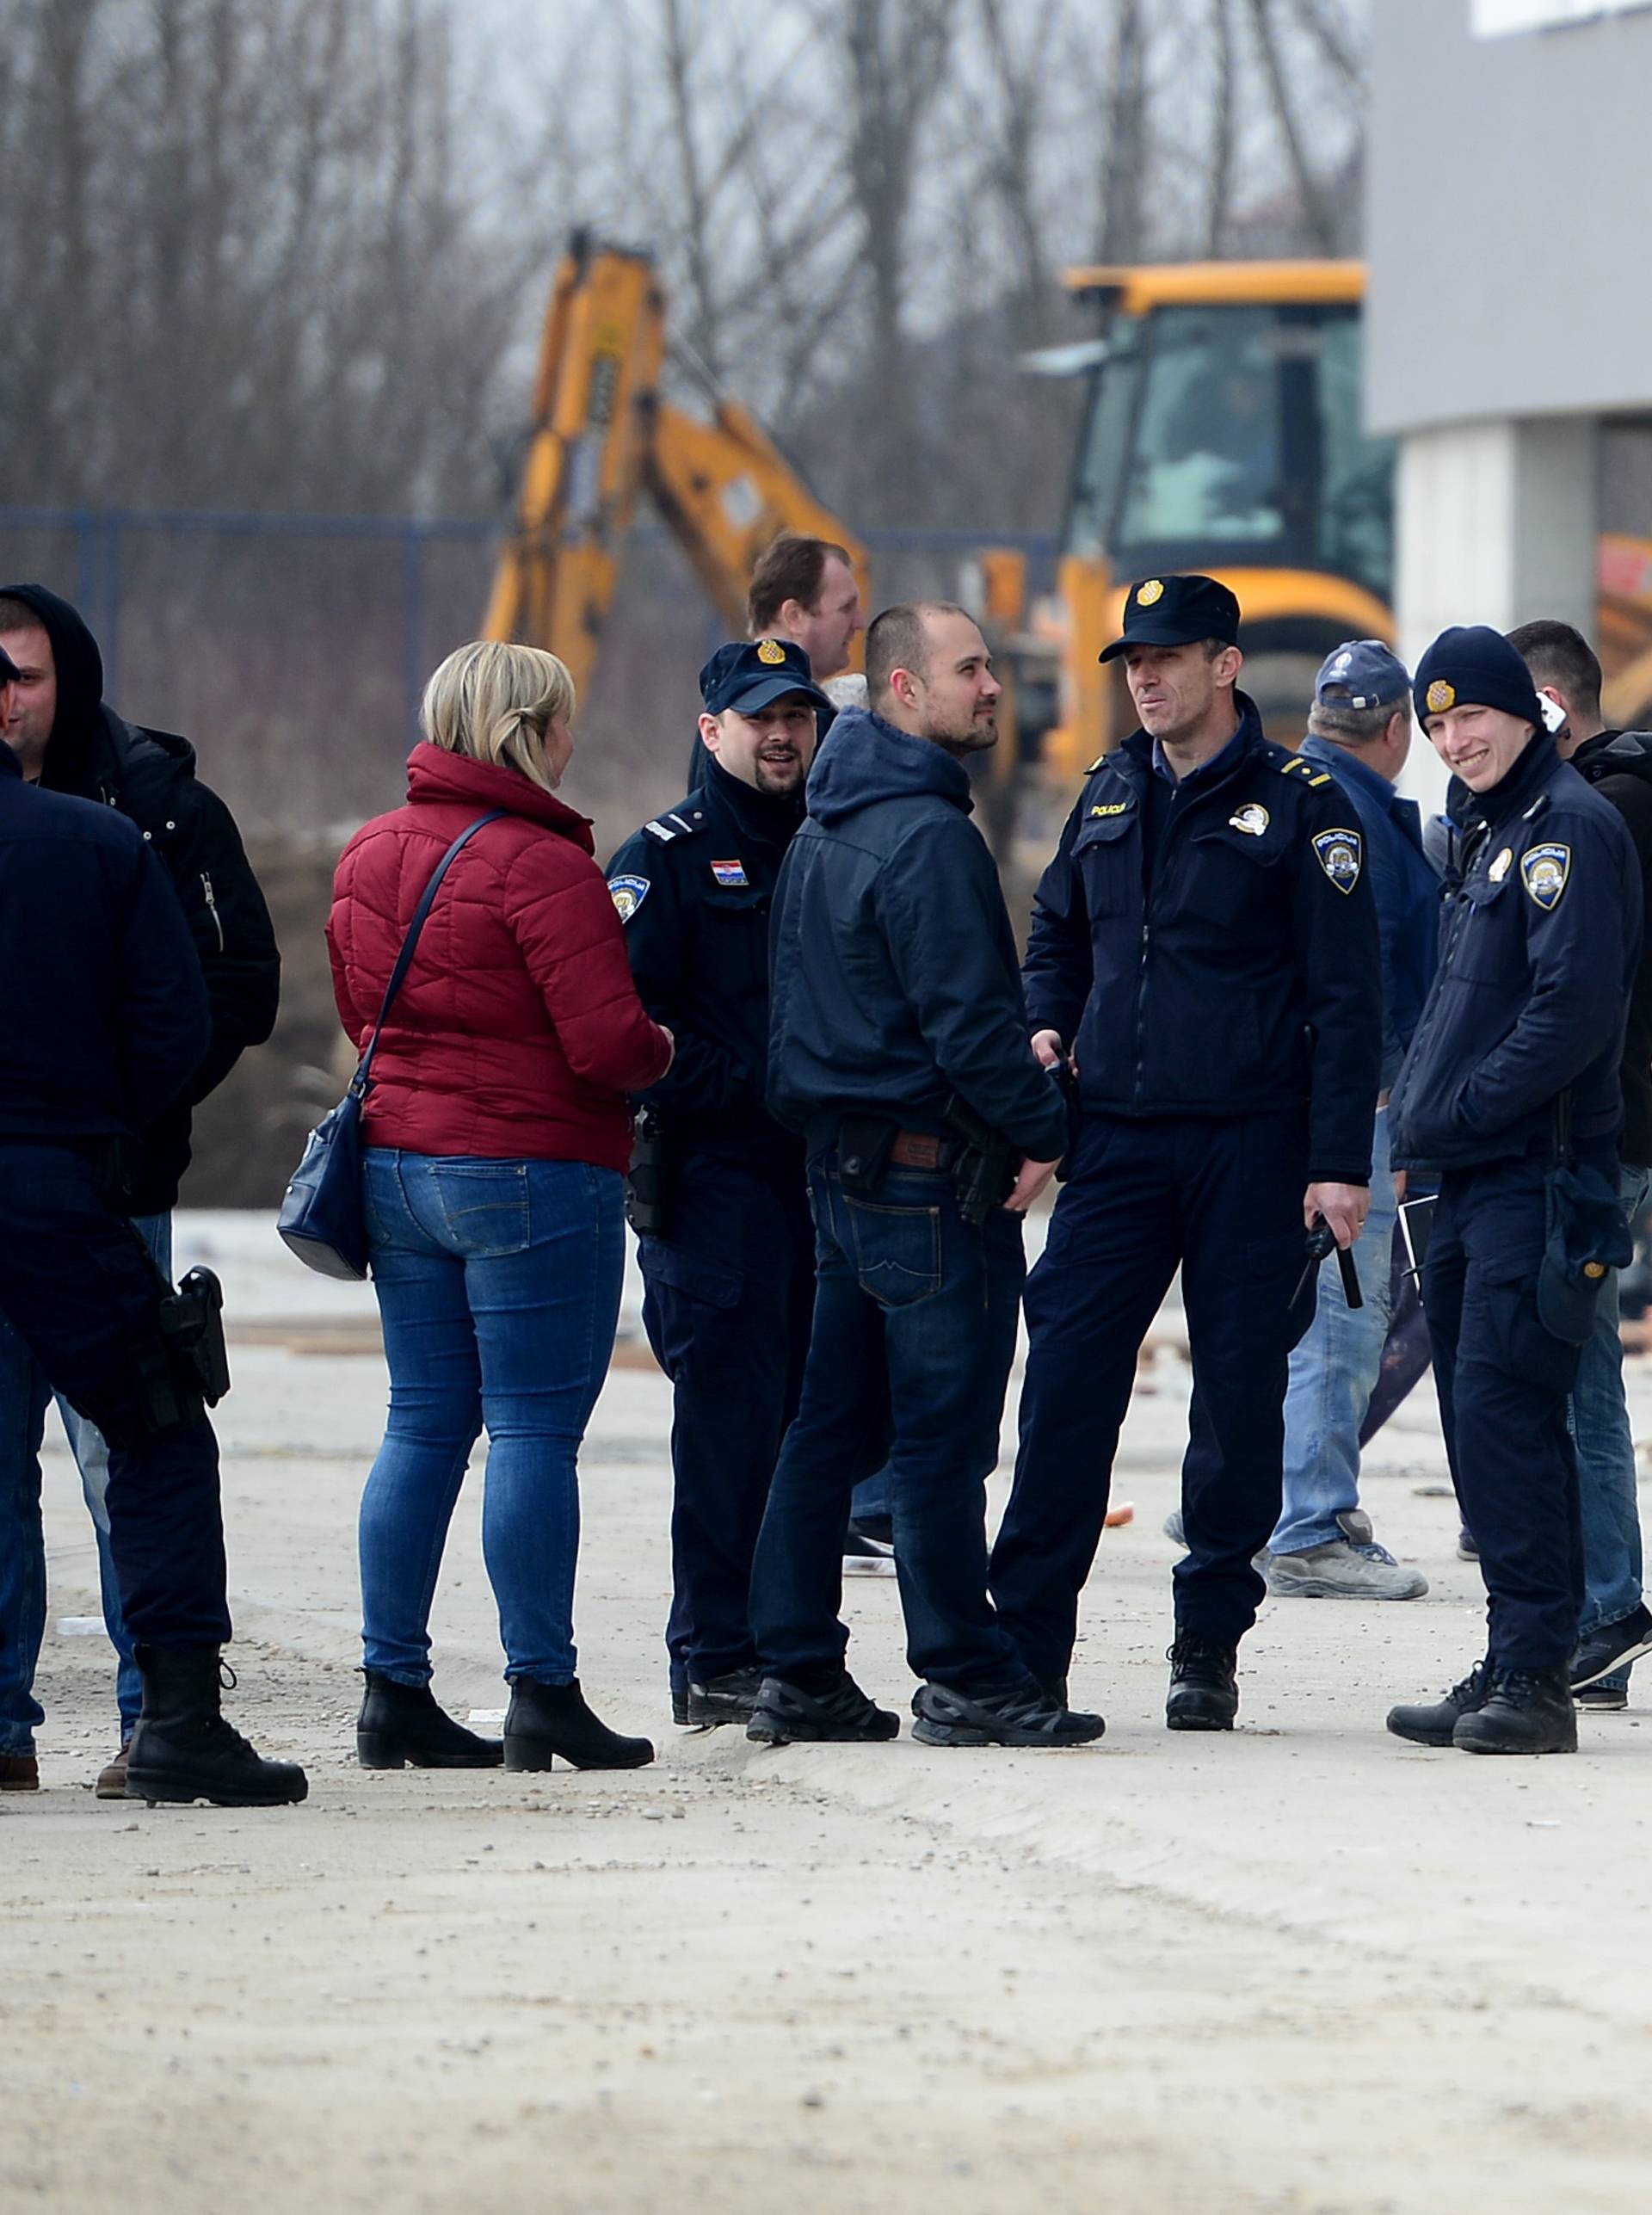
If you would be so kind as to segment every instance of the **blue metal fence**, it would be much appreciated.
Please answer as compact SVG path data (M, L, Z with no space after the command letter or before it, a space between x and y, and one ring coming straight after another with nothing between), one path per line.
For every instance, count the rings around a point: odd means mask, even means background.
M267 829L317 829L379 806L397 780L428 670L480 620L501 527L497 520L0 504L0 578L33 577L75 600L101 643L108 696L139 719L211 738L215 779L250 822ZM663 749L675 763L697 662L718 634L715 618L660 525L646 524L633 534L588 730L607 761L596 766L629 787L637 764ZM1049 535L911 528L866 533L881 600L958 592L958 565L991 543L1023 550L1035 588L1049 582L1057 546Z

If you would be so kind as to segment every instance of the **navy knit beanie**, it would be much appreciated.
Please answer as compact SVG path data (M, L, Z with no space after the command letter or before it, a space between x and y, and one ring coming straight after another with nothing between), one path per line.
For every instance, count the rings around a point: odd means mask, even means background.
M1426 726L1427 718L1458 705L1497 708L1533 725L1539 732L1546 728L1531 673L1520 655L1501 633L1487 626L1452 626L1441 633L1421 657L1412 682L1416 719Z

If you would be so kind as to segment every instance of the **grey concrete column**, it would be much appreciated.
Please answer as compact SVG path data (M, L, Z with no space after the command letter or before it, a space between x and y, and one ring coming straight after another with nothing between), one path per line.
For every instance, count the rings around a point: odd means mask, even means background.
M1452 624L1485 623L1504 631L1542 615L1571 622L1592 638L1595 619L1597 515L1597 423L1592 416L1476 422L1410 432L1402 438L1396 491L1396 611L1400 652L1411 668L1439 632ZM1402 784L1429 807L1439 805L1446 774L1420 733Z

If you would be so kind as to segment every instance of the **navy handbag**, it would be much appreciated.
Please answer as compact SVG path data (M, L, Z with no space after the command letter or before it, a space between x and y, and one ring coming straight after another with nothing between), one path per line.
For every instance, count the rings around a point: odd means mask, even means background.
M373 1062L386 1018L411 965L417 942L445 873L461 849L478 831L508 811L496 810L476 819L447 849L422 895L389 980L369 1042L342 1099L314 1129L283 1198L275 1226L286 1245L310 1268L334 1279L361 1280L367 1277L369 1256L363 1196L361 1114Z

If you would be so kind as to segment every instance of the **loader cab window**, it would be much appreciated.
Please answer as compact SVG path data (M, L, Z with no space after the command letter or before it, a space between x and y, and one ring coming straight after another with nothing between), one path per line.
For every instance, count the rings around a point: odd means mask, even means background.
M1110 556L1116 575L1252 565L1333 570L1387 597L1391 565L1391 442L1366 439L1360 429L1360 326L1354 308L1268 305L1165 308L1141 318L1118 318L1109 336L1109 358L1097 373L1089 429L1069 515L1068 551Z

